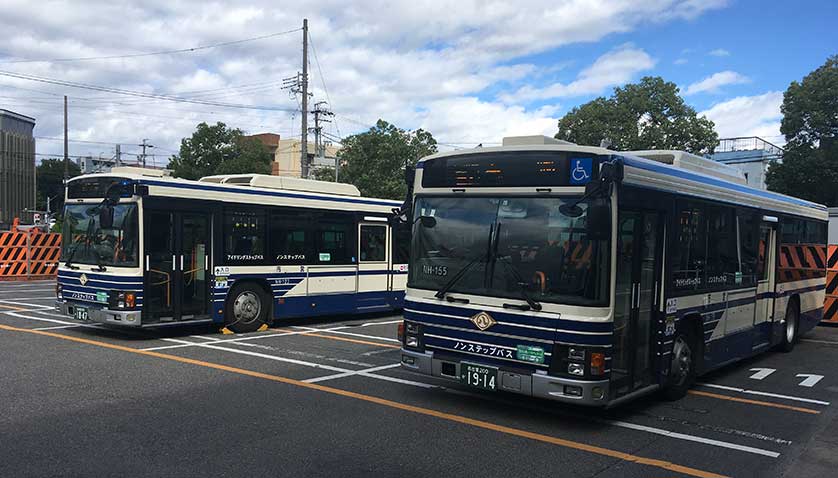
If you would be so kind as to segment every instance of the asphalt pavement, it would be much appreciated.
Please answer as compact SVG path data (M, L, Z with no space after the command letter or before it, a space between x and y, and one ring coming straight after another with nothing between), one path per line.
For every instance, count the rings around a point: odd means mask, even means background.
M0 282L0 477L37 476L327 476L476 477L551 476L597 477L724 476L835 476L838 468L838 411L838 328L820 327L803 338L791 354L768 353L706 376L684 399L670 403L651 396L614 410L585 409L506 394L477 393L453 383L412 374L398 368L397 314L294 320L254 334L223 335L214 326L131 331L74 323L52 311L54 283L46 282Z

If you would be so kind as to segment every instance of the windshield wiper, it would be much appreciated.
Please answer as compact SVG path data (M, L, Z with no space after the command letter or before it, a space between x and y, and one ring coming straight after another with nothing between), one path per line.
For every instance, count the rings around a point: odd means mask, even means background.
M527 303L530 309L537 311L542 310L542 305L537 301L532 298L527 290L527 282L522 277L519 271L504 257L497 257L496 259L506 266L507 270L514 278L518 286L522 297ZM505 308L508 304L504 304Z
M444 298L448 291L476 264L482 261L488 262L488 256L490 253L493 235L494 224L491 224L489 230L489 251L485 254L481 254L474 258L462 268L440 289L435 293L435 297L440 299Z
M104 266L103 260L101 254L97 252L96 254L97 258L97 263L98 269L94 269L94 271L99 272L104 272L108 269Z
M78 245L77 243L70 253L65 263L65 267L67 267L73 270L77 270L80 268L77 266L72 265L72 260L74 256L78 249Z

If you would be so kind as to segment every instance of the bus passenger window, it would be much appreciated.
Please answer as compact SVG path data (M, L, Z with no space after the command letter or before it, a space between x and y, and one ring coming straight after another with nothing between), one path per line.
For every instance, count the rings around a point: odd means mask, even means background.
M386 260L386 226L367 226L365 225L361 227L361 235L360 260L366 262L381 262Z
M705 287L705 268L707 260L706 255L707 222L704 213L704 209L689 203L682 203L678 215L678 226L675 232L676 236L676 246L673 252L673 289L680 291L697 290Z
M265 231L263 215L255 212L227 211L224 217L225 255L226 262L234 263L257 263L264 261L264 237Z

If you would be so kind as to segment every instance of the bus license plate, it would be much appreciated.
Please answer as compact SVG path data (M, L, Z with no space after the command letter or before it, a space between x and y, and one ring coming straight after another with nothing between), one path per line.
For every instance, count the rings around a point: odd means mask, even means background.
M87 321L88 319L88 310L85 308L76 307L74 310L74 317L76 320L83 321Z
M461 364L461 369L460 378L462 383L469 386L486 390L495 391L497 388L497 368L479 365Z

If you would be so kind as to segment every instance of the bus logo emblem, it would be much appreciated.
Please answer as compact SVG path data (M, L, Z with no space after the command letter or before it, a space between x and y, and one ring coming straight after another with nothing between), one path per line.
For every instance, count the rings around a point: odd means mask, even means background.
M470 320L476 327L482 331L487 329L491 327L497 323L488 313L484 312L480 312L472 317Z
M83 273L79 278L79 281L82 286L86 285L88 281L87 275Z

